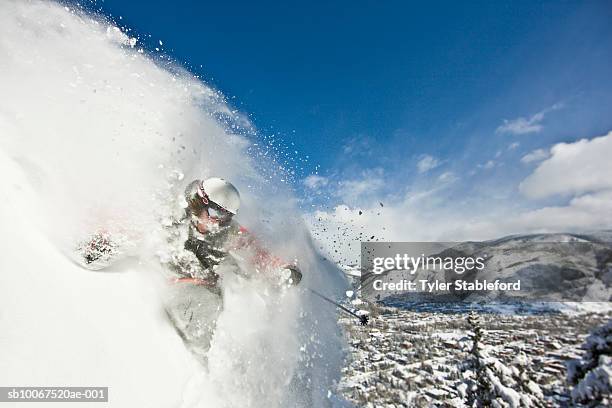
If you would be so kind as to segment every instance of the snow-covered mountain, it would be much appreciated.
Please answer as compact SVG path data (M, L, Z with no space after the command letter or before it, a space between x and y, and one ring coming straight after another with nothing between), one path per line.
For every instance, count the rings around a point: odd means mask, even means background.
M510 297L528 301L610 301L612 293L612 235L608 230L592 234L542 234L516 235L479 243L463 243L441 253L443 255L481 257L485 259L486 268L481 271L473 270L462 275L451 272L444 274L449 282L459 279L467 281L480 280L510 282L521 281L521 292L511 292L489 293L483 296L466 293L454 293L462 299L493 298L500 300Z
M381 275L370 274L362 277L362 287L366 287L366 292L380 300L385 297L391 296L409 301L418 301L429 300L441 302L496 300L496 301L517 300L528 302L553 301L608 301L612 299L612 231L601 231L587 234L562 233L548 234L513 235L489 241L446 244L446 249L429 255L433 257L450 258L484 258L485 269L479 270L474 267L460 274L452 270L443 271L420 268L414 275L405 270L391 270ZM371 290L372 282L380 277L389 282L398 282L402 280L417 282L421 280L451 283L449 291L436 291L432 293L397 291L391 291L379 293ZM516 282L520 280L520 291L455 291L454 283L459 280L466 282L485 281Z

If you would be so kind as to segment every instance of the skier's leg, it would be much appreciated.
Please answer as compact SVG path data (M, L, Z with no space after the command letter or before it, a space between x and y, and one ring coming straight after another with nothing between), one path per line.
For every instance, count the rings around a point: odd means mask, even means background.
M204 361L214 332L217 318L221 310L222 304L220 297L203 286L180 282L172 285L169 289L166 301L166 311L170 320L185 343L191 351Z

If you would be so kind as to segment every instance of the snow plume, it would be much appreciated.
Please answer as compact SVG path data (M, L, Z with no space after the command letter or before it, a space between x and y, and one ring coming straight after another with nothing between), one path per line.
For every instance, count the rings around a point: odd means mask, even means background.
M176 197L190 180L214 175L232 180L239 188L245 203L238 220L260 235L272 250L290 260L297 257L305 274L303 285L340 294L341 280L334 268L320 263L294 207L294 200L274 172L274 164L248 140L253 131L245 118L233 112L219 94L182 69L137 47L139 43L106 19L50 2L5 0L0 3L0 203L2 256L0 262L0 349L0 383L28 385L97 385L110 387L110 406L268 406L324 406L340 363L340 339L333 312L303 291L294 290L280 299L253 284L228 281L226 301L212 343L207 370L196 363L164 317L158 291L155 237L163 197ZM134 246L133 256L104 272L84 272L65 257L78 240L101 228L122 233Z

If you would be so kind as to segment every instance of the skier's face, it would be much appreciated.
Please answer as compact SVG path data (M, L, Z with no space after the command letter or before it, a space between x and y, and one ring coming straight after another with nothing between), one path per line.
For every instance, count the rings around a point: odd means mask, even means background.
M206 214L209 222L222 225L230 222L233 216L233 214L223 208L212 201L208 201L206 209Z

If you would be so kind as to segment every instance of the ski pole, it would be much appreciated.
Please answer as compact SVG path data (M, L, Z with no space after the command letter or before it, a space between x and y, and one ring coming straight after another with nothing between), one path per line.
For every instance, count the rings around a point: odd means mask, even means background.
M310 291L317 296L334 305L343 311L359 319L361 325L367 325L368 323L368 319L367 315L359 315L340 304L320 293L310 288L309 289Z

